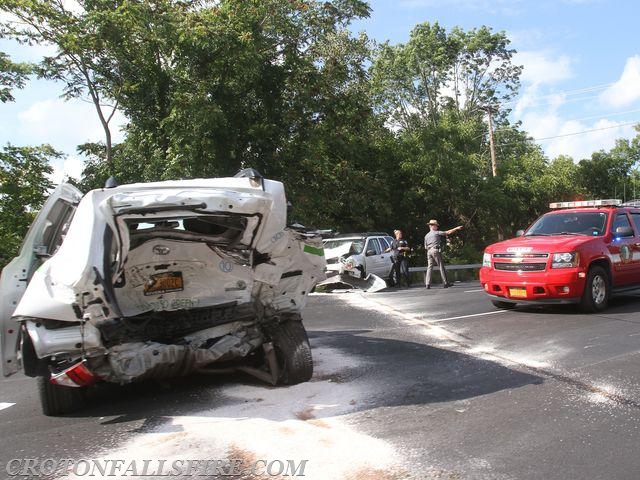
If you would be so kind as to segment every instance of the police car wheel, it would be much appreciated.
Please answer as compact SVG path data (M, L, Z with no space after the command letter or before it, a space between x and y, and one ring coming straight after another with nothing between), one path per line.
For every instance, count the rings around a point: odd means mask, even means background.
M601 267L597 266L593 266L589 270L585 284L584 290L580 304L581 309L588 313L604 310L606 308L610 294L610 287L609 278L605 270Z

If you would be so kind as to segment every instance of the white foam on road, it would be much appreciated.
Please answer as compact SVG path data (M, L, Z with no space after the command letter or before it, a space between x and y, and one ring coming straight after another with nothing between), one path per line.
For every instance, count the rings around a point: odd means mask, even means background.
M223 400L221 405L189 415L170 417L166 424L137 436L117 450L104 455L101 459L124 459L129 462L134 460L141 466L143 459L166 460L165 472L170 472L172 461L183 459L219 460L241 459L246 466L257 460L282 461L293 460L298 467L302 460L307 460L304 473L307 480L377 478L402 478L388 476L390 472L401 472L402 459L392 446L386 442L358 431L349 419L348 414L357 410L379 392L375 387L356 380L346 380L345 375L367 364L332 348L318 347L313 349L314 363L314 376L310 382L288 387L273 387L235 384L221 387L217 392ZM70 475L62 478L75 478Z
M402 320L405 324L413 326L425 326L421 333L438 341L440 345L445 344L458 349L469 355L486 360L496 361L506 366L519 365L535 369L548 368L552 365L548 358L549 353L543 354L539 352L515 352L499 351L495 346L476 344L471 340L441 326L439 324L446 321L473 318L493 314L508 313L504 310L500 310L439 319L427 319L425 315L406 313L398 310L391 306L369 297L365 298L361 295L353 295L344 298L346 302L356 308L378 312Z

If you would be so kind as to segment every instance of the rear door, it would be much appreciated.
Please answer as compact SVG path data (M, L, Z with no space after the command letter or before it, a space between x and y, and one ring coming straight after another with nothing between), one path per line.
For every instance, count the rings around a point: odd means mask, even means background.
M19 253L2 271L0 278L0 347L2 351L2 371L4 376L10 375L18 370L16 355L18 336L18 325L11 317L25 290L34 272L46 259L52 255L62 242L67 228L82 194L77 188L70 184L61 184L51 194L34 220L26 235Z
M382 248L382 255L384 267L382 272L380 276L386 279L390 275L393 265L393 254L391 251L385 252L386 249L389 248L393 239L392 237L378 237Z
M636 271L639 265L640 251L638 243L640 241L636 235L625 236L620 233L625 229L632 229L631 222L626 212L621 211L615 213L611 229L611 242L608 246L613 264L614 276L612 282L614 286L619 286L626 285L637 282Z
M640 284L640 211L635 211L631 210L630 213L635 234L632 250L633 276L632 282L635 283Z

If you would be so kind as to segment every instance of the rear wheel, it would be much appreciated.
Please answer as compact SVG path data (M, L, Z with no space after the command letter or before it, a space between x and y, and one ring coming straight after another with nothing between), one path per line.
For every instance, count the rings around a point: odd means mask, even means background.
M589 270L585 284L584 290L580 304L580 308L585 312L590 313L604 310L607 306L610 295L610 281L607 273L601 266L592 266Z
M85 395L82 387L69 387L57 385L51 383L48 376L36 376L41 405L44 415L51 416L60 415L75 412L84 405Z
M306 331L300 320L288 321L277 326L275 331L271 334L280 370L279 383L290 384L296 384L310 380L313 373L313 363L310 345Z
M393 272L393 269L389 274L386 279L387 286L392 287L395 285L395 280Z
M500 309L508 310L513 309L516 307L516 303L504 302L505 301L491 300L492 304L496 307Z

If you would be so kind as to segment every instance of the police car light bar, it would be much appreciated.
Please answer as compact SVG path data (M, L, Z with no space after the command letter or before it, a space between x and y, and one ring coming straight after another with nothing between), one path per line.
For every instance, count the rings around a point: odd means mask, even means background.
M603 199L599 200L576 201L562 202L549 203L549 208L553 209L568 208L589 207L612 206L617 206L622 204L622 200L616 199Z

